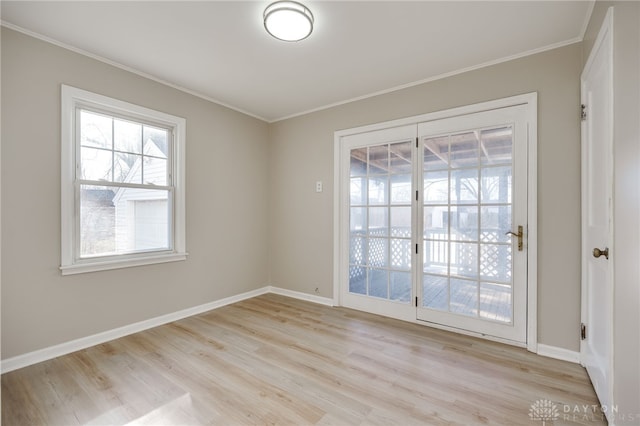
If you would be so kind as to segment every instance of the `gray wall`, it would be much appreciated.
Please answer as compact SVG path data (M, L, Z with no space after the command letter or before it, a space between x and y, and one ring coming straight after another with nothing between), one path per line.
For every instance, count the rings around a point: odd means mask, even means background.
M575 351L579 350L578 332L580 319L580 195L579 77L582 66L582 47L579 43L568 46L383 95L275 123L270 126L270 221L271 283L275 286L308 293L318 287L322 296L333 297L332 270L333 134L337 130L431 112L464 105L536 91L539 97L538 240L538 338L541 343ZM325 182L325 192L315 194L314 183L318 180Z
M2 360L11 357L255 289L268 284L267 232L268 124L258 120L89 58L7 29L2 27L2 106L2 277ZM60 87L63 83L186 118L187 122L186 169L186 238L189 255L186 261L61 277L59 269L60 256Z
M599 31L608 8L613 6L614 65L614 176L613 207L614 232L611 260L614 270L614 310L613 362L614 368L613 381L614 403L617 407L619 416L615 420L615 424L640 424L640 418L640 213L640 2L617 1L613 2L597 2L585 35L583 60L587 60Z

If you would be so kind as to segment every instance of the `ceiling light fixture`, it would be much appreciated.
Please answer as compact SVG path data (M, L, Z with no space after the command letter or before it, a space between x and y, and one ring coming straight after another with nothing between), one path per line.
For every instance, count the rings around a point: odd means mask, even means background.
M278 1L269 5L265 10L263 15L265 28L268 33L279 40L293 42L302 40L308 37L311 33L313 29L314 18L310 10L300 3L293 1Z

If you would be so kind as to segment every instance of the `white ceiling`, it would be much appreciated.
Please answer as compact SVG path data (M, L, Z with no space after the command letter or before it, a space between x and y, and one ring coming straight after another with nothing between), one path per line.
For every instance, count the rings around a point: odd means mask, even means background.
M433 79L437 77L571 43L581 40L593 6L591 1L303 1L314 13L316 29L308 39L295 43L281 42L269 36L263 28L262 12L271 1L176 1L108 2L4 1L0 3L3 24L98 57L270 122L314 110Z

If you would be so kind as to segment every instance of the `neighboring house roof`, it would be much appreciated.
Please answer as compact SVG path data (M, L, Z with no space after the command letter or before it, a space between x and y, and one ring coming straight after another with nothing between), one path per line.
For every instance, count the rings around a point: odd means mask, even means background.
M143 147L143 154L146 156L150 156L160 158L168 158L166 153L168 149L167 143L163 143L157 142L148 138ZM130 169L124 180L124 183L139 182L140 173L142 172L142 165L143 157L141 156L136 161ZM117 203L124 194L126 188L118 188L112 202Z

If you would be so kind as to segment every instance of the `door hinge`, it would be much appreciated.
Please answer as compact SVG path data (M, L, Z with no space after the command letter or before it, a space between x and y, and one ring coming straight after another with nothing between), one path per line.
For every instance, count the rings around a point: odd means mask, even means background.
M415 253L418 254L418 244L415 244Z
M581 340L585 340L586 338L586 325L583 323L581 323L580 328L580 334Z
M420 147L418 145L419 141L418 143L419 140L417 136L415 140L416 142L416 148Z
M417 202L419 199L419 194L417 189L415 192L415 198Z
M581 121L585 121L587 119L586 106L585 104L581 104L581 110L580 117Z
M416 295L415 300L415 306L418 307L418 298Z

